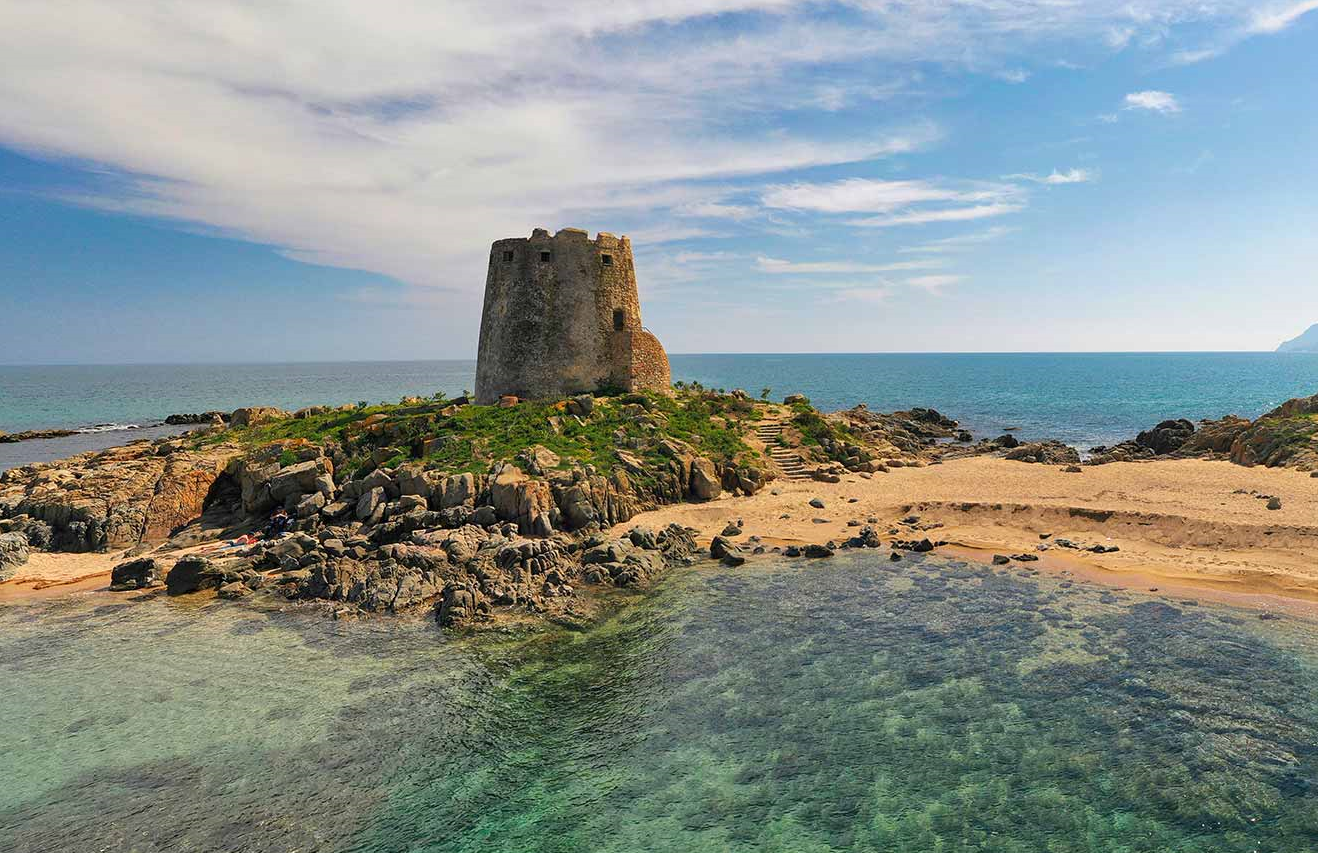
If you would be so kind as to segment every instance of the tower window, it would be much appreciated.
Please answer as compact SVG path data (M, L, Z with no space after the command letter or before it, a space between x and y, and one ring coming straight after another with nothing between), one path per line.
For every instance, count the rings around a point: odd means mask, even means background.
M551 259L551 252L547 251L541 251L540 256L541 262L549 262Z
M514 251L508 250L503 252L503 262L512 262L514 258Z
M612 255L608 254L601 255L602 265L607 267L613 265L613 259Z
M615 330L618 331L624 330L625 326L625 312L621 309L615 309L613 313L613 325Z

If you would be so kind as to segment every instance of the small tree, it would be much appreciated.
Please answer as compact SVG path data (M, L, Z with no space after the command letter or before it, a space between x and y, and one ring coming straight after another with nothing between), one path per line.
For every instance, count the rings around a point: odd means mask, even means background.
M767 401L769 399L772 389L767 386L761 389L760 396L761 400Z

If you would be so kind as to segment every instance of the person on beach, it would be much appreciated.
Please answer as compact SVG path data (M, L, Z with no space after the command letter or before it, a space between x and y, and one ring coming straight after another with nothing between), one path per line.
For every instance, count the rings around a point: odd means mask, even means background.
M280 507L273 512L264 532L267 539L272 539L277 538L288 532L291 527L292 519L284 508Z

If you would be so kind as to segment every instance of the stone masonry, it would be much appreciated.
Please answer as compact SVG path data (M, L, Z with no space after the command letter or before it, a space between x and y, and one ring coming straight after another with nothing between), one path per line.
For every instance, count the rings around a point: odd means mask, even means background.
M656 337L642 327L632 250L628 238L600 232L594 241L581 229L565 228L551 236L545 229L535 229L530 238L513 238L496 241L491 250L480 333L475 394L477 404L493 404L504 394L536 400L610 388L627 391L668 389L671 381L667 355Z

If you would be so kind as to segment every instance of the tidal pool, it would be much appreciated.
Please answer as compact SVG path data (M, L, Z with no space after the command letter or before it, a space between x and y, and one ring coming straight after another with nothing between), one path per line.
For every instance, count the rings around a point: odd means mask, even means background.
M595 629L451 639L421 621L334 622L302 611L262 612L225 602L64 600L0 608L0 851L792 851L1252 851L1290 853L1318 848L1318 626L1297 618L1265 623L1252 611L1131 596L1068 581L935 558L895 564L857 553L827 561L785 561L682 571Z

